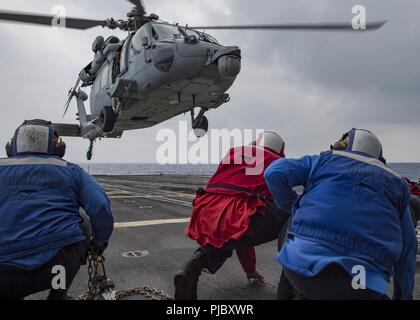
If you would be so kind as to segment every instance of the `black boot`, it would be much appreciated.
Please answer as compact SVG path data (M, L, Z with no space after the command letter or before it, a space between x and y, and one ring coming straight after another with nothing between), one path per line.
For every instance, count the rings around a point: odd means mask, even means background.
M305 295L300 294L291 284L287 278L284 272L282 272L281 275L280 281L278 286L277 295L277 300L308 300L303 296Z
M51 289L47 298L47 300L53 301L56 300L73 300L73 298L67 295L68 290L63 290L65 289L59 290L57 290Z
M293 287L285 275L282 271L278 287L277 294L277 300L292 300L295 296L295 291Z
M203 268L206 268L206 264L207 259L205 254L199 249L194 256L185 266L183 270L177 274L174 278L175 293L174 294L174 300L197 300L197 286L200 275Z

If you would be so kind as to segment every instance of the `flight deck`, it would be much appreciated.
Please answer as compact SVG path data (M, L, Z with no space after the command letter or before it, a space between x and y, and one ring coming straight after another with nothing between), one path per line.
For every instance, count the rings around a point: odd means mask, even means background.
M115 223L115 229L105 255L108 276L114 281L117 290L146 286L164 291L172 296L174 291L173 282L174 275L191 256L197 247L195 242L185 237L184 232L191 213L191 205L196 189L207 184L208 176L155 175L153 176L97 176L96 178L105 189L111 199ZM198 288L198 298L213 300L271 300L276 298L276 289L280 277L281 267L275 260L277 245L275 241L256 248L257 258L257 269L266 279L265 285L247 281L235 253L215 275L202 272ZM83 265L70 290L70 295L75 299L87 289L88 272L87 267ZM415 298L420 299L420 273L416 277ZM45 291L26 299L42 299L46 297ZM140 295L135 295L125 299L145 299Z

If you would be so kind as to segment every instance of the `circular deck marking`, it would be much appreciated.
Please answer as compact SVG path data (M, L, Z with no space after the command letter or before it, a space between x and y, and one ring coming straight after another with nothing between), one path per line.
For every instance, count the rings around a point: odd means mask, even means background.
M132 251L126 252L122 254L122 257L127 258L141 258L146 256L149 255L149 251L145 250L143 251Z

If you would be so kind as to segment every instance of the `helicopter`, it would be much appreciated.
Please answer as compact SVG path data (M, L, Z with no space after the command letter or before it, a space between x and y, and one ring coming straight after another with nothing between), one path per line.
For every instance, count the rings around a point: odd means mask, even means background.
M103 138L121 138L124 131L151 127L182 114L190 113L192 126L197 137L205 136L210 124L204 113L216 109L231 100L228 91L235 81L241 70L241 49L237 46L223 46L210 34L197 30L267 30L356 31L351 23L317 23L221 26L183 26L162 21L155 13L147 15L141 0L127 0L134 6L125 19L117 20L112 18L104 20L94 20L65 17L65 28L84 30L99 26L113 30L118 29L128 32L128 36L122 40L115 36L105 39L99 35L92 44L93 60L81 70L65 104L64 115L66 114L73 99L76 99L78 124L54 123L56 128L61 136L81 137L90 141L86 159L92 160L94 141ZM57 18L53 16L4 11L0 11L0 20L48 26L53 26ZM387 21L368 23L365 28L357 31L372 31L382 27ZM85 102L89 99L90 113L86 111ZM90 86L90 97L83 89ZM201 110L195 115L196 108Z

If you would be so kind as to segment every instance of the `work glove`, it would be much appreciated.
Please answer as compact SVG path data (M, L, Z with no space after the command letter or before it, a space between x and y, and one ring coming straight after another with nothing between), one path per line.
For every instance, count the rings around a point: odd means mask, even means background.
M256 272L248 273L246 275L249 281L250 279L250 281L254 280L261 283L261 284L265 284L265 280L264 276L262 276L258 271L254 271Z
M101 245L97 245L94 241L93 244L94 252L99 256L103 255L104 252L108 246L108 242L105 243Z

